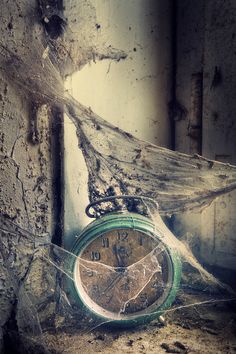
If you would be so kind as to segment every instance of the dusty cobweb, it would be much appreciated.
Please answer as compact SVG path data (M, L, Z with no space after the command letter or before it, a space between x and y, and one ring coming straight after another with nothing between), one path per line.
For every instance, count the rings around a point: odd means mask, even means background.
M207 159L198 155L187 155L142 141L114 126L97 115L89 108L82 105L66 92L64 94L63 81L57 68L47 55L46 59L43 55L45 47L32 48L31 56L25 59L17 55L5 46L1 44L0 55L0 69L26 92L39 104L47 103L51 105L64 105L65 112L76 126L79 147L82 151L86 162L89 174L89 197L92 202L101 197L109 195L133 194L147 196L158 201L161 215L169 215L192 210L200 210L211 203L215 198L236 188L236 167L231 165ZM33 60L37 64L31 65Z
M154 223L157 233L161 232L163 236L162 244L176 252L183 262L191 265L192 271L198 273L201 289L208 289L206 302L216 301L216 293L222 293L223 301L228 301L235 297L232 290L218 280L203 267L195 257L188 246L177 239L165 224L160 215L164 216L193 210L197 211L209 205L215 198L236 188L236 167L231 165L206 159L198 155L190 156L142 141L114 126L97 115L89 108L85 107L64 91L62 78L57 68L57 58L48 55L47 47L39 46L31 48L31 52L20 56L1 43L0 50L0 68L6 75L38 104L63 107L67 115L75 125L78 139L78 148L82 149L89 175L88 189L90 202L109 196L132 195L151 198L159 203L159 210L153 210L146 202L140 203L131 198L124 201L117 200L115 207L116 212L126 207L126 210L146 215ZM39 341L45 331L74 329L80 332L89 331L109 321L95 318L82 310L73 299L69 298L67 292L68 279L72 285L75 281L74 264L95 273L103 287L100 293L116 296L113 288L108 285L114 282L120 286L128 282L132 285L132 291L126 296L117 297L118 313L121 317L129 306L143 291L154 275L162 274L163 270L158 260L158 255L162 248L159 243L139 261L128 266L124 273L118 274L116 268L105 264L88 261L61 247L45 241L45 237L41 237L21 228L1 215L3 239L1 246L4 254L3 258L9 269L9 274L17 302L17 323L22 336ZM24 275L19 273L10 257L12 253L23 254L23 245L12 243L10 235L22 235L28 243L30 263ZM114 204L109 202L95 207L97 217L114 210ZM186 306L198 306L205 302L200 301L196 304L188 297L188 303L174 304L170 310ZM36 277L44 279L41 289L35 288L34 283ZM83 290L92 297L92 288L88 287ZM168 286L160 281L160 287ZM186 291L180 285L180 293ZM142 281L137 281L143 273Z
M112 298L115 303L116 319L122 320L123 316L129 314L129 308L136 299L141 297L152 278L156 277L156 291L162 292L172 284L163 282L162 275L164 270L158 258L166 248L165 242L156 241L156 246L141 259L125 268L125 272L117 272L117 268L100 262L89 261L50 242L42 243L42 237L32 234L25 230L20 229L17 225L1 217L2 225L1 229L3 236L9 237L11 233L15 234L19 233L24 240L24 245L28 243L32 248L32 256L29 268L23 279L19 279L19 277L6 247L5 261L9 269L9 275L15 290L18 301L16 318L20 333L29 348L36 343L44 343L44 334L57 331L65 331L77 332L81 334L87 333L100 327L111 323L112 319L95 317L90 313L86 312L76 303L75 298L68 293L68 284L77 288L77 280L75 274L75 267L79 267L81 271L92 272L100 288L94 292L93 286L83 286L84 292L98 304L103 307L103 298ZM196 260L190 251L182 251L183 245L176 246L174 235L167 236L173 238L172 249L183 253L185 259L199 270L203 274L202 283L202 290L207 285L211 285L211 292L207 292L204 300L194 301L188 295L180 305L178 301L169 309L162 311L156 310L157 317L168 312L222 301L231 301L236 298L230 289L200 267ZM143 307L136 313L139 319L148 315L152 316L154 311L149 313L148 309L149 303L143 303ZM38 289L38 284L35 283L40 273L43 282L42 289ZM160 221L159 219L156 232L160 235L160 230L166 232L164 222L160 229ZM180 284L177 294L177 299L183 299L182 294L184 290ZM21 254L22 250L20 246L12 245L11 252L14 246L16 254ZM122 287L128 283L131 290L127 293L121 291ZM48 311L50 307L54 308L52 317L48 318ZM191 255L191 259L186 258L186 254ZM55 275L58 277L57 282L55 282ZM132 323L135 324L135 316Z

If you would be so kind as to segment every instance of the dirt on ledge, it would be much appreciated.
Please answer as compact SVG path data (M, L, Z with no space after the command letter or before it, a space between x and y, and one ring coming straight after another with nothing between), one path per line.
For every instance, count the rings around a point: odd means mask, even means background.
M57 335L48 334L44 337L48 348L52 353L85 354L99 353L108 354L112 353L123 354L144 354L179 353L216 354L231 354L236 353L236 323L235 304L229 303L216 303L210 306L201 306L178 310L166 316L166 324L161 324L156 320L149 325L127 330L116 330L105 327L95 331L82 335L78 334L58 333Z

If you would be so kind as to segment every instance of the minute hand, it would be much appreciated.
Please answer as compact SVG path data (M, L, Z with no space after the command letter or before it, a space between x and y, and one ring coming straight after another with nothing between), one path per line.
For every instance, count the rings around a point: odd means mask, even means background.
M123 273L118 273L118 275L113 279L111 281L107 286L102 292L100 296L105 294L105 292L110 291L114 286L115 285L120 281L123 276Z

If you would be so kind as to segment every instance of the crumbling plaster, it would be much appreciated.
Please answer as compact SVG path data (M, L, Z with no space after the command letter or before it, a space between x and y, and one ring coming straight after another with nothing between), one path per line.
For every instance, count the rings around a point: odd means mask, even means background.
M0 79L0 128L1 134L0 145L0 201L1 215L29 231L38 234L52 233L52 198L51 194L52 172L50 161L50 123L46 106L42 107L37 114L39 136L36 144L32 139L32 130L30 125L33 103L30 96L25 95L4 73ZM16 298L18 283L13 281L13 274L17 275L18 281L22 281L29 270L29 266L32 261L32 245L19 235L1 232L1 250L0 275L1 279L0 296L0 327L4 326L12 315L12 310L17 307ZM37 14L35 2L19 2L5 1L1 5L1 44L6 45L20 54L30 49L30 45L38 31L35 22ZM10 264L12 269L8 270Z

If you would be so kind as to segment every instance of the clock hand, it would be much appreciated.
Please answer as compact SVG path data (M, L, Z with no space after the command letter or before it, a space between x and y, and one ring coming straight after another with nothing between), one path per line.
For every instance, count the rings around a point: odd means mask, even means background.
M127 293L120 293L121 304L120 309L120 313L124 313L127 305L133 300L134 300L140 295L152 278L155 273L162 273L162 269L155 255L157 248L156 248L149 253L143 258L127 268L127 272L126 279L129 283L130 291Z
M120 273L113 279L111 281L102 292L100 296L108 292L125 276L130 280L137 292L137 293L130 297L134 298L137 297L140 292L140 290L144 288L150 280L152 278L153 274L157 272L161 272L161 268L156 258L157 257L153 258L154 255L157 255L162 252L164 249L160 244L155 248L143 258L139 261L134 263L128 267L124 267L124 262L118 251L117 245L113 245L113 254L115 255L118 265L117 270L123 271ZM140 285L137 278L141 274L143 274L142 280ZM133 285L135 281L136 285Z
M116 258L118 266L119 267L123 268L125 266L122 258L119 252L118 253L118 248L116 244L112 247L112 250Z
M118 273L118 275L113 279L111 281L107 286L102 292L100 296L99 297L109 291L120 281L123 276L123 273Z
M102 292L103 295L106 292L111 290L115 285L123 276L123 275L127 275L127 268L125 267L114 267L107 265L103 263L97 262L96 263L91 261L85 260L81 258L79 261L78 265L88 271L90 271L94 273L96 277L100 278L100 283L106 281L106 282L114 276L114 277L111 281Z

